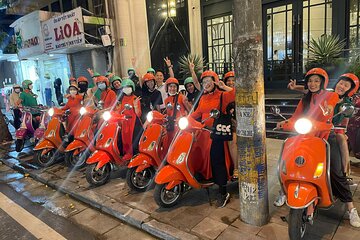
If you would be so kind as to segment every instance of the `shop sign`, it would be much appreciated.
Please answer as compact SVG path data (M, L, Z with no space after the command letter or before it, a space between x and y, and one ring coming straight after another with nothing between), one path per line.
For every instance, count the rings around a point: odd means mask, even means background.
M42 30L44 38L44 43L45 51L52 51L70 47L85 44L84 29L83 24L83 20L81 8L80 7L75 9L52 18L46 21L42 22Z
M40 21L42 20L46 20L50 18L50 13L42 11L35 11L31 13L20 18L14 22L14 23L10 26L14 28L16 43L18 51L18 55L20 59L26 58L42 54L44 53L43 41L41 32L41 28Z

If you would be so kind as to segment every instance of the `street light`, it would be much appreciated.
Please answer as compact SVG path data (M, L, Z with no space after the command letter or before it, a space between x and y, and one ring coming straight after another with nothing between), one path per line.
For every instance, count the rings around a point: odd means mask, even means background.
M162 11L161 13L162 17L166 18L169 17L176 17L176 4L175 0L169 0L165 3L162 3L161 6Z

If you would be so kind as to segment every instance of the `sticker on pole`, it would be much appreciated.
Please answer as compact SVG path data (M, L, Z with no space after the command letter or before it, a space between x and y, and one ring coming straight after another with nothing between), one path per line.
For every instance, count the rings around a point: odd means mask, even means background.
M239 107L236 109L237 113L237 135L241 137L253 137L254 135L254 125L253 127L254 119L254 108L252 107Z

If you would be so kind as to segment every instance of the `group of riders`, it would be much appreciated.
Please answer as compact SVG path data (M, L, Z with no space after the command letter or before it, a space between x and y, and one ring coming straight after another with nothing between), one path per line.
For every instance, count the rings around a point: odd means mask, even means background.
M85 107L92 107L97 108L100 103L103 109L127 115L126 124L122 124L117 140L122 158L129 161L139 152L139 142L145 129L151 125L147 117L149 112L156 111L165 115L167 119L167 142L163 143L163 148L169 148L172 143L182 130L178 126L179 119L183 117L200 122L202 128L213 131L216 120L212 111L217 110L220 115L228 115L232 118L231 138L227 141L213 137L209 134L199 137L198 141L202 141L202 156L203 165L208 166L206 180L210 180L219 186L219 192L217 202L217 207L224 207L231 197L226 188L228 181L238 177L237 160L235 105L235 75L233 71L227 72L221 81L214 71L208 70L203 72L199 81L194 70L194 64L188 63L192 74L184 80L185 93L181 93L179 81L174 77L170 60L165 59L169 72L170 77L164 82L164 74L161 70L156 71L152 68L148 69L146 74L139 76L134 68L127 69L128 77L124 79L111 73L103 75L88 69L92 82L85 76L70 79L68 91L66 95L67 101L66 106L60 106L61 110L69 110L66 129L69 136L73 135L78 126L80 115L80 108ZM333 91L326 90L329 80L326 71L320 68L315 68L308 71L305 76L305 85L298 85L292 79L287 88L303 92L303 96L290 120L308 116L318 121L326 122L332 120L334 126L346 126L350 116L339 114L333 120L332 116L337 114L344 103L352 103L351 98L359 89L359 79L353 74L347 73L340 76ZM351 226L360 227L360 220L354 204L347 179L349 154L344 130L338 130L331 133L320 133L322 138L332 140L340 146L341 158L342 164L333 164L340 169L331 169L331 181L333 193L336 197L347 204ZM32 90L32 83L29 79L22 82L22 93L19 85L14 85L11 101L14 111L16 128L20 126L21 107L26 106L32 107L38 105L35 95ZM274 205L282 206L287 199L282 190ZM103 121L100 120L95 133L99 134L100 126ZM286 121L277 123L277 128L282 128ZM96 85L89 87L91 82ZM98 99L95 95L100 95Z

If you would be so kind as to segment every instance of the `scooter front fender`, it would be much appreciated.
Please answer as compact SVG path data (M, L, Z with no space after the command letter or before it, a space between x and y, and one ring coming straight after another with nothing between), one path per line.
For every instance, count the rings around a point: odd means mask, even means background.
M66 147L65 152L69 152L75 150L75 149L79 149L81 150L86 148L86 145L81 141L76 139L73 141Z
M92 164L97 163L97 165L96 169L99 169L108 163L111 162L111 158L112 159L110 155L104 151L98 150L97 150L87 159L86 163L89 165Z
M28 130L25 128L21 128L17 130L16 131L15 136L16 134L16 139L24 139L28 133Z
M168 183L168 185L166 187L167 191L171 189L182 182L186 182L186 179L184 175L177 169L170 165L166 165L159 171L155 178L155 182L158 184L163 184Z
M52 149L56 148L54 144L48 140L45 139L43 140L37 144L34 148L34 151L39 150L48 149Z
M132 168L137 167L136 172L141 172L145 169L151 166L153 166L157 167L157 165L155 161L149 156L145 154L140 153L133 158L128 165L128 168Z
M299 209L300 209L304 208L308 206L319 197L318 192L316 188L313 184L309 183L306 183L302 182L303 183L290 183L287 188L287 204L290 208Z

